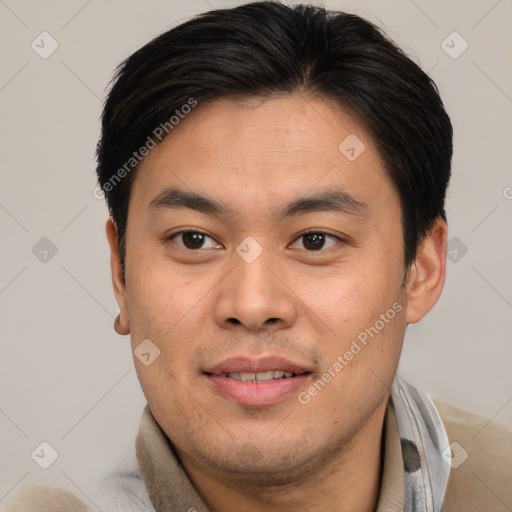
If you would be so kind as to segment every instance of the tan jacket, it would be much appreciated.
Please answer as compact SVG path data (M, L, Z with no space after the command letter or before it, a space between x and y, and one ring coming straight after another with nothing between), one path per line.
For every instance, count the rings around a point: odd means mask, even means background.
M503 512L512 511L512 431L501 425L450 405L434 397L434 402L444 423L450 443L457 442L453 446L450 476L442 512ZM152 502L158 512L185 512L192 510L199 512L208 512L207 507L199 496L175 455L167 439L146 406L136 440L136 453L140 473L136 476L144 481L145 489L136 502L141 503L145 500L147 508L138 508L135 510L153 511ZM395 512L404 510L404 470L402 453L396 420L392 408L387 407L383 475L381 490L376 512ZM63 490L44 488L32 488L27 490L8 508L6 512L82 512L90 510L75 497ZM135 509L114 508L117 511L130 512ZM101 508L105 512L109 512L109 508ZM126 483L119 486L121 490Z

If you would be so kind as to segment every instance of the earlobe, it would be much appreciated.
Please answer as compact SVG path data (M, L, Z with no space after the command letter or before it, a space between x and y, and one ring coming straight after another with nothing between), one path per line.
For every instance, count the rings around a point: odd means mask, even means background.
M114 324L114 330L120 335L126 335L130 333L130 329L128 321L125 323L121 323L121 314L118 314L115 319Z
M407 284L407 299L406 322L410 324L418 322L431 310L441 295L445 280L446 272L446 253L447 225L443 219L438 218L418 249L417 255L410 269Z
M117 228L114 220L110 218L106 224L106 233L110 248L111 254L110 263L111 261L111 271L113 288L120 312L117 316L114 323L114 328L117 333L121 335L125 335L130 333L130 328L128 316L128 311L126 301L126 289L124 273L121 263L118 248L118 241Z

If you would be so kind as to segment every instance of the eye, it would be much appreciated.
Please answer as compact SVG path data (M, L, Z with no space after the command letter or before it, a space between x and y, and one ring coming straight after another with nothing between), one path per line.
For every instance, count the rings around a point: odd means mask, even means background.
M175 242L180 246L190 250L206 249L211 248L220 247L214 239L208 235L204 233L199 231L189 230L183 230L172 235L166 240L170 241L181 240L181 243ZM205 246L205 241L209 240L214 243L209 246Z
M343 241L338 237L324 232L318 231L311 231L304 233L297 238L295 244L302 240L303 240L302 245L304 247L299 247L299 249L304 249L308 251L317 251L323 249L327 249L331 247L337 243L335 242Z

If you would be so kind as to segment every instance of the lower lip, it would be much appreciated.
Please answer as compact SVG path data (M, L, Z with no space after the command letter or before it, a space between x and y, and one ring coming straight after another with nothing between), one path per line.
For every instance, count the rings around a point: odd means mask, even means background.
M309 374L305 374L293 377L260 382L245 382L224 376L208 375L209 380L221 394L227 397L240 405L247 406L262 406L271 405L280 401L291 394L297 391L309 379Z

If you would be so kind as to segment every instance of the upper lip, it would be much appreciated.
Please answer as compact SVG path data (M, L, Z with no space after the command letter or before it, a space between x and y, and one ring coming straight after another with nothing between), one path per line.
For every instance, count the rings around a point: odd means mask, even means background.
M216 375L225 375L233 373L255 373L269 371L280 371L298 374L306 373L310 371L304 366L282 357L273 356L256 359L242 356L240 357L231 357L207 369L205 373Z

